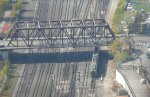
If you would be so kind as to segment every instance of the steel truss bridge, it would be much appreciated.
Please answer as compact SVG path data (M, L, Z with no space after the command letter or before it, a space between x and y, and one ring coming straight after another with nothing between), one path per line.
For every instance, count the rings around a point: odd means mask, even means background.
M13 26L8 36L5 41L7 42L6 47L11 48L33 48L44 47L42 48L51 47L72 47L99 46L104 46L112 42L115 38L115 36L108 23L103 19L87 19L83 20L70 20L50 21L17 21Z

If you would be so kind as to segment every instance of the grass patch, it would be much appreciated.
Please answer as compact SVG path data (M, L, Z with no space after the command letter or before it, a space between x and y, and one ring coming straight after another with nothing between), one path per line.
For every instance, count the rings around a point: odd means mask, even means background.
M115 34L119 33L119 26L122 19L123 19L126 6L127 2L126 0L120 0L119 5L118 3L118 8L116 10L115 14L113 18L113 22L112 25L113 23L112 27L113 31Z
M3 64L3 66L0 73L0 78L1 82L0 80L1 83L1 87L0 88L2 88L1 92L0 90L2 96L2 92L3 93L9 90L11 86L12 72L12 68L10 67L10 63L8 62L3 62L0 64Z
M150 4L149 0L131 0L132 3L133 1L133 8L137 11L141 11L141 9L143 9L147 12L150 12Z

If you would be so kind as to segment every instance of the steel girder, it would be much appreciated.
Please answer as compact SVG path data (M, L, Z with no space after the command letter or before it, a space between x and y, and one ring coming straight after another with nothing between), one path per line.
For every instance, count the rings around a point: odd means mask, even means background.
M73 47L92 46L108 45L108 43L111 43L115 38L115 36L113 32L107 22L103 19L88 19L84 20L70 20L50 21L19 21L15 23L8 36L6 40L7 41L8 41L7 47L65 47L69 46Z

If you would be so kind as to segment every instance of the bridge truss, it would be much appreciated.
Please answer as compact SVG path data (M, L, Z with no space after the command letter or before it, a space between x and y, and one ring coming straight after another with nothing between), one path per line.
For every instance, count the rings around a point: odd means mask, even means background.
M70 20L50 21L19 21L15 23L6 39L6 41L8 41L7 47L30 47L28 48L35 47L70 47L95 46L102 46L107 45L112 42L115 38L115 36L113 32L107 22L103 19L88 19L84 20Z

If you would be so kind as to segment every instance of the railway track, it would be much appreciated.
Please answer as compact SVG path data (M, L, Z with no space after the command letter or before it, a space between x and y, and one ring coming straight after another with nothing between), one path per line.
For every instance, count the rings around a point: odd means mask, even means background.
M83 67L83 75L81 84L80 93L79 92L80 97L88 97L88 93L90 88L91 83L90 74L90 62L77 62L59 63L60 60L58 60L58 63L51 63L31 64L25 64L25 66L23 74L20 82L14 97L77 97L77 74L79 70L80 72L80 66ZM80 19L95 18L99 18L104 17L101 12L106 12L107 7L106 5L108 4L109 0L39 0L37 16L38 20L63 20ZM29 53L42 53L57 52L61 52L61 48L56 48L58 49L49 48L51 49L40 49L36 51L32 51ZM79 50L84 51L85 48L76 48L73 52L78 52ZM47 57L47 56L43 57L46 61ZM92 50L92 48L88 48L88 50ZM76 58L80 55L75 55ZM29 55L29 60L33 60L31 59ZM94 87L94 84L92 84L92 87ZM41 41L41 46L43 45ZM91 17L91 13L93 14ZM64 58L64 56L61 57Z
M75 62L71 63L54 63L32 64L28 64L24 65L27 66L24 71L24 76L22 77L22 81L20 84L21 91L18 90L18 95L17 93L16 97L47 97L52 93L53 93L52 97L59 97L60 95L64 95L64 96L61 97L77 97L75 96L76 92L76 75L79 67L80 68L81 63L82 64L84 68L85 66L84 76L82 80L84 81L81 84L86 87L87 83L86 85L84 84L88 82L86 82L89 74L89 67L87 67L89 64L89 62ZM62 88L65 87L69 89L67 90L64 88L59 90L55 88L58 87ZM60 51L60 49L56 49L54 50L50 50L53 52L58 51L56 52ZM79 95L84 94L80 97L86 97L83 92ZM84 88L80 91L87 91L86 88ZM69 83L67 85L65 84L60 84L63 82ZM62 94L68 91L68 95L67 93L66 95ZM54 74L55 78L53 80L52 77ZM50 52L48 51L44 50L46 51L44 52ZM78 55L74 56L77 57L78 57ZM39 52L43 52L45 51L41 51ZM77 52L77 50L74 51ZM63 56L62 57L63 59ZM50 91L52 92L49 92Z

